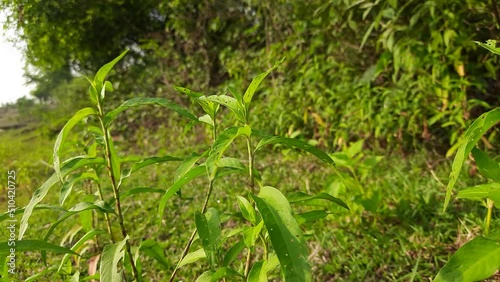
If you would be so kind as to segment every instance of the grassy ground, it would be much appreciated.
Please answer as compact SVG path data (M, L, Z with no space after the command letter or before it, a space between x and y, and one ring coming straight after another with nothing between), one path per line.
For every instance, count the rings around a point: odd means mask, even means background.
M350 190L341 187L334 174L313 158L290 150L269 149L258 156L256 167L260 169L264 183L277 187L285 193L294 191L329 192L343 198L351 208L351 212L343 211L333 206L328 206L333 213L328 218L302 227L306 233L315 281L429 281L459 246L480 232L485 209L472 202L454 200L447 211L443 213L444 188L450 169L450 160L425 152L418 152L403 158L399 155L381 156L376 165L364 166L360 164L367 159L375 160L375 153L359 151L352 156L358 160L348 165L355 173L362 188ZM170 269L166 271L152 259L144 258L142 262L147 281L164 281L170 274L194 226L194 214L201 206L206 183L201 178L182 189L182 195L169 202L161 222L158 226L157 207L160 196L137 196L123 200L127 228L130 232L133 245L144 239L154 239L163 247ZM49 166L53 142L33 131L12 130L0 133L0 162L5 171L0 174L0 180L5 184L7 169L15 169L18 173L18 205L23 206L28 203L31 194L53 172ZM161 129L156 133L144 131L141 138L117 141L119 151L136 154L162 155L168 151L173 155L183 156L192 151L201 152L203 146L197 145L179 148L178 144L187 144L192 141ZM243 190L246 184L233 176L218 182L209 206L217 208L224 215L232 215L238 212L235 196L247 194ZM144 186L167 189L175 171L175 164L162 164L143 171L127 180L122 189ZM76 216L58 227L49 240L57 244L72 245L84 232L77 229L81 222ZM45 269L39 253L19 254L18 262L18 277L20 281ZM53 211L37 212L32 216L26 238L38 238L60 214ZM181 269L178 277L184 281L191 281L205 270L199 264L192 264ZM478 176L469 177L466 167L457 185L459 189L481 181ZM80 260L80 272L85 272L94 253L89 249ZM77 192L65 204L66 209L81 200L84 188L75 188ZM55 186L43 202L57 204L59 186ZM63 281L63 277L55 278L48 274L39 277L38 281ZM48 265L59 262L62 256L49 254ZM223 225L226 229L238 224L237 220L225 220ZM3 189L0 201L2 209L6 209L5 193ZM3 227L0 231L1 238L7 238L7 231ZM72 240L64 237L73 230L76 235ZM493 227L497 227L500 222L494 217ZM109 184L103 183L103 188L109 193ZM201 247L196 241L192 251ZM236 146L231 152L239 154ZM244 266L242 257L240 267ZM297 213L303 208L297 207Z

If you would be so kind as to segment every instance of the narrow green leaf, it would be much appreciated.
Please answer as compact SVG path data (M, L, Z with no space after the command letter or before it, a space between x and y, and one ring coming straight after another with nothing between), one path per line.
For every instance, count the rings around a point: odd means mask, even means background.
M211 126L211 127L215 126L214 120L210 117L211 116L207 114L205 115L204 115L198 118L199 121L207 124Z
M50 243L45 241L37 240L16 240L18 241L0 242L0 255L5 255L9 254L12 247L12 243L10 242L15 242L15 252L38 251L46 251L54 253L62 254L66 254L79 255L79 254L67 248Z
M222 105L226 107L234 113L237 118L240 122L245 123L246 121L245 110L243 105L239 104L237 100L235 98L225 95L213 95L206 98L209 101Z
M192 169L201 158L207 156L209 151L205 151L204 153L200 155L196 153L193 153L189 156L183 160L177 169L174 176L174 182L176 181L183 176Z
M219 245L221 232L220 227L220 221L218 213L214 208L209 208L205 214L196 211L195 218L196 227L208 260L210 264L213 269L217 268L219 262L218 255L218 247Z
M255 226L248 227L243 231L244 241L245 245L249 248L253 247L255 245L255 241L258 239L258 235L259 235L264 225L264 223L265 222L261 221Z
M361 50L364 46L368 38L372 32L374 27L375 27L376 22L372 22L372 23L369 27L364 35L361 43L359 49Z
M211 277L210 281L213 282L217 282L225 278L235 276L243 278L245 277L239 273L233 269L232 269L228 267L223 267L219 269L216 272L211 275Z
M297 222L292 215L290 205L288 201L279 190L268 186L262 187L258 197L252 195L256 203L268 231L271 242L280 262L283 275L286 281L300 281L305 282L312 281L311 270L307 258L307 247L303 238L302 233Z
M165 256L163 248L155 241L151 239L148 239L142 242L141 241L140 251L147 255L148 256L155 259L156 260L162 265L164 269L168 269L169 265L169 264Z
M158 214L160 221L163 216L164 210L167 202L180 188L193 179L201 175L206 173L206 169L205 166L198 166L191 168L185 175L181 177L176 181L168 188L163 196L160 201L158 210Z
M59 181L58 173L54 173L42 186L35 191L30 201L26 207L21 220L19 230L19 241L23 238L25 232L28 226L28 221L32 213L35 206L42 201L47 194L49 190L53 185ZM65 162L61 168L60 175L64 177L73 171L84 166L94 164L104 164L104 158L96 158L76 157Z
M323 151L303 141L297 139L277 136L271 136L267 134L261 132L255 131L251 133L263 138L257 145L254 151L254 155L255 154L266 145L275 144L281 144L286 146L290 146L296 148L301 149L313 155L322 161L330 167L341 179L347 187L350 187L349 183L345 180L343 173L339 171L335 163L329 155Z
M439 272L435 279L432 281L437 282L453 281L455 282L480 281L493 275L500 267L500 242L497 240L492 240L482 237L476 237L461 247L451 258Z
M500 183L500 167L499 163L489 157L487 154L475 147L472 150L472 154L475 160L481 174L486 177L496 181Z
M244 105L243 99L243 95L236 89L234 87L228 86L228 89L231 94L235 97L239 104Z
M298 223L301 224L315 221L321 219L326 218L330 213L326 211L322 210L312 210L314 211L310 211L296 215L295 217Z
M43 204L38 204L40 205L35 206L34 210L40 210L47 209L57 211L67 212L67 210L59 206ZM4 221L12 217L10 212L5 212L4 214L0 215L0 222ZM14 212L15 215L20 214L21 214L25 211L25 207L18 207L20 208L16 208Z
M71 216L87 210L97 210L103 213L115 213L114 209L110 205L103 201L98 201L94 203L88 202L82 202L77 204L60 217L56 222L54 222L48 230L44 238L45 241L47 241L52 232L58 225Z
M324 192L314 195L309 195L305 193L301 192L297 192L292 194L287 197L289 202L292 203L296 203L308 201L318 199L322 199L330 201L338 205L339 206L349 210L349 207L340 199L329 194Z
M230 145L235 138L242 135L246 136L250 136L251 132L251 128L246 125L242 127L230 127L223 131L217 138L213 144L206 162L206 166L209 177L212 181L214 179L217 171L217 164L222 157L223 153L227 150Z
M104 247L100 261L100 267L99 271L100 273L101 281L108 281L112 282L117 281L121 281L122 279L121 275L118 271L118 262L124 258L125 252L123 248L129 238L128 235L125 239L120 242L114 244L110 244L105 246Z
M268 281L266 268L267 261L264 260L254 263L251 269L248 274L247 282L266 282Z
M48 267L33 275L29 277L28 277L23 281L26 282L37 281L41 281L40 278L43 277L44 277L50 273L55 271L57 267L58 266L53 265L53 266Z
M493 126L500 121L500 107L493 110L483 114L475 120L467 130L459 142L461 143L458 149L452 165L452 171L449 176L449 182L446 189L446 196L443 210L445 210L448 205L450 201L451 195L452 190L456 182L461 171L462 166L464 161L475 146L479 139Z
M489 40L485 43L483 43L476 41L474 41L475 43L484 48L495 54L500 55L500 48L497 48L496 45L496 41L494 40Z
M174 86L174 89L182 93L186 94L195 100L203 109L206 114L208 114L212 121L215 117L216 113L218 109L218 105L215 104L211 101L205 98L207 97L201 93L193 91L184 87Z
M218 179L227 175L233 174L237 174L248 175L248 168L239 160L235 158L221 158L216 164L217 169L216 171L216 175L214 179ZM260 175L257 170L254 169L254 175L256 180L260 180Z
M126 198L133 195L145 193L158 193L160 194L165 192L165 190L163 189L154 188L146 187L137 187L128 190L122 193L120 193L120 198ZM111 199L110 204L114 204L114 200L113 202Z
M461 198L475 200L483 200L488 198L496 202L500 202L500 183L489 183L487 184L483 184L467 188L459 191L456 198Z
M257 223L257 219L255 214L255 210L248 200L240 196L237 196L237 201L240 209L244 218L254 225L258 224Z
M105 90L109 92L113 92L114 90L112 83L109 81L105 81L104 86L105 86Z
M266 137L260 141L257 145L255 149L255 153L267 145L274 144L280 144L304 150L315 156L326 164L331 166L335 166L335 163L329 155L323 151L301 140L297 139L278 136L271 136L260 133L258 134Z
M107 113L104 118L106 126L109 126L116 117L120 113L130 108L139 106L144 105L156 105L168 108L175 111L181 115L197 122L198 118L181 106L167 99L163 98L144 98L138 97L140 98L134 98L124 102L124 103L117 108Z
M59 198L59 203L62 207L64 203L67 198L71 192L73 188L73 187L77 182L88 179L92 180L99 183L99 179L95 172L87 172L85 173L80 173L72 175L65 181L61 188Z
M233 261L237 259L239 255L245 248L245 244L243 241L239 241L228 250L224 257L222 265L225 266L229 266Z
M74 273L75 274L71 276L70 282L78 282L80 281L79 277L80 279L80 273L81 272L77 271Z
M128 51L129 50L127 50L123 52L117 57L110 62L101 67L96 74L94 80L97 84L103 85L104 81L106 77L112 69L117 62L123 58Z
M248 168L241 162L241 160L235 158L225 157L226 158L221 158L217 163L217 167L222 168L229 168L243 171L248 172Z
M94 84L94 83L91 82L91 87L90 85L88 91L90 99L93 103L95 105L99 104L98 103L98 95L97 90Z
M128 169L124 169L121 174L121 178L119 183L121 184L123 180L129 177L135 172L143 168L151 165L156 164L173 161L178 161L182 160L181 158L165 155L167 156L163 156L159 157L160 156L149 157L141 160L135 163Z
M179 264L178 268L179 268L185 265L198 261L199 259L206 258L206 255L204 249L199 249L199 250L192 252L188 254L183 258Z
M213 270L208 270L203 273L197 278L195 282L211 282L211 277L214 272Z
M71 250L76 252L84 243L92 239L96 236L100 234L105 234L106 232L102 230L92 229L79 239L71 248ZM65 254L58 268L57 273L59 273L62 269L69 258L70 256L69 254Z
M261 82L263 81L265 77L281 64L285 59L286 58L283 58L277 62L273 67L269 69L265 72L258 75L254 78L248 87L244 95L243 96L243 100L246 108L248 111L249 106L254 95Z
M71 118L67 122L59 133L55 142L53 156L54 167L57 176L62 183L62 177L61 173L60 164L59 152L62 145L64 141L68 134L75 125L84 118L93 115L98 115L98 113L95 109L91 108L85 108L80 110Z

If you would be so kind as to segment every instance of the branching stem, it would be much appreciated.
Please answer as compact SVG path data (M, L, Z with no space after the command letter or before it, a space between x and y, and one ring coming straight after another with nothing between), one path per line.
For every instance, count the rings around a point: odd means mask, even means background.
M115 200L116 211L117 213L118 221L122 234L123 238L126 238L128 234L125 227L121 207L120 196L119 194L117 182L118 181L113 174L113 164L111 160L113 156L112 155L110 147L110 136L109 129L105 125L103 120L104 114L102 108L100 104L98 104L99 115L99 119L103 133L105 146L107 165L112 187ZM127 254L128 254L134 278L136 281L140 281L140 278L133 257L130 244L127 239L125 246Z
M169 280L169 282L175 281L174 280L174 279L178 271L180 263L188 253L191 246L193 242L197 232L197 229L195 228L190 237L176 266ZM213 187L213 180L210 180L208 189L204 203L201 212L203 215L206 211L208 206L208 202L212 193Z

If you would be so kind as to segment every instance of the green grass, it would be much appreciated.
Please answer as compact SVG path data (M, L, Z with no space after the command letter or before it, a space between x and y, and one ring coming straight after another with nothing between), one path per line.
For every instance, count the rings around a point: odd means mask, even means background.
M364 194L348 190L340 195L352 209L351 213L329 206L333 213L326 219L304 226L315 281L427 281L434 276L458 247L480 231L485 210L469 201L453 201L447 212L442 212L445 190L441 183L446 183L451 161L425 152L419 152L406 158L396 155L385 157L362 180ZM204 179L200 178L183 188L181 197L176 197L168 203L161 226L157 225L157 206L160 196L141 195L124 199L123 204L126 226L131 235L132 245L136 245L142 239L154 239L162 245L170 265L170 271L166 272L152 259L144 258L142 262L147 281L160 281L170 275L190 234L194 228L194 212L200 208L206 184ZM29 202L30 194L53 172L45 163L51 162L53 140L37 135L35 131L27 132L17 130L0 133L0 159L4 168L15 167L19 175L18 204L22 206ZM285 150L283 154L270 149L257 155L256 167L262 171L263 182L279 188L285 195L289 192L302 191L318 192L323 190L331 192L335 189L333 172L325 168L312 157L300 155L295 151ZM137 143L139 139L129 142L124 140L116 144L121 152L140 154L143 149L150 155L167 153L179 156L185 155L189 148L178 149L174 144L195 142L178 134L168 134L167 129L160 129L157 133L145 130L140 134L147 137L148 142ZM228 177L218 182L209 206L214 207L225 215L238 213L235 196L245 194L241 192L247 184L235 182L238 178ZM170 184L176 168L175 164L161 164L144 170L128 179L122 189L144 186L166 189ZM44 269L39 253L31 253L18 256L18 278L23 279ZM60 215L52 211L36 212L32 216L26 238L34 238ZM73 220L68 220L57 228L49 241L59 244L66 233L80 223L76 215ZM195 263L180 269L178 279L190 281L205 270ZM459 189L480 181L479 177L470 178L463 172L458 184ZM80 272L85 272L93 252L86 252L80 262ZM43 203L58 203L58 189L56 185ZM235 216L229 221L225 221L222 227L231 227L240 223ZM69 207L81 200L76 193L64 206ZM49 255L49 265L59 262L62 257L57 255ZM109 184L103 182L103 188L110 194ZM2 238L6 238L6 230L2 227L0 234ZM201 245L196 241L191 250L199 249ZM236 154L240 151L237 145L230 149ZM80 231L72 242L85 233ZM39 280L54 278L49 274ZM201 151L202 147L196 144L195 151ZM500 222L496 219L492 227L498 226ZM5 172L0 179L5 182ZM105 228L101 217L101 229Z

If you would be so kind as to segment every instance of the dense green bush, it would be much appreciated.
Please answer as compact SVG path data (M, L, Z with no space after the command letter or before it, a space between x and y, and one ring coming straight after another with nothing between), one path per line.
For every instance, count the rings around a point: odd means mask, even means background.
M430 143L442 149L455 141L472 119L499 102L496 85L498 58L477 50L472 41L498 37L497 1L488 2L476 0L416 1L303 1L199 1L189 0L168 2L154 1L138 8L138 1L112 1L104 6L100 3L74 0L61 5L54 1L34 2L26 5L21 1L3 1L1 7L11 12L8 25L24 30L22 39L28 43L28 62L42 72L34 77L41 81L55 81L71 69L87 74L109 60L116 51L128 47L132 50L129 58L118 72L124 93L118 97L109 97L117 104L131 97L144 96L166 97L184 105L188 102L173 93L172 84L193 85L192 89L212 94L226 92L226 85L245 86L263 65L270 67L277 58L287 56L285 72L273 74L261 100L256 101L256 112L270 104L276 109L270 119L259 125L283 134L299 135L332 149L358 139L367 139L366 146L396 148L404 151ZM82 10L89 16L78 20L78 25L73 24L76 10L80 15ZM48 95L42 83L36 94L42 98ZM130 25L118 25L130 18L134 19ZM40 29L49 25L57 25L58 29Z

